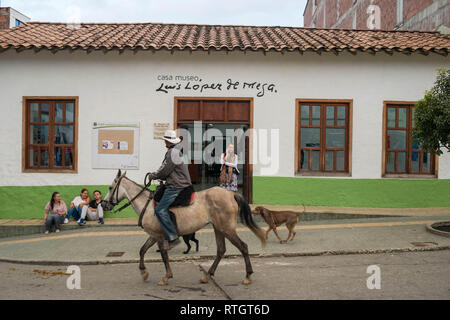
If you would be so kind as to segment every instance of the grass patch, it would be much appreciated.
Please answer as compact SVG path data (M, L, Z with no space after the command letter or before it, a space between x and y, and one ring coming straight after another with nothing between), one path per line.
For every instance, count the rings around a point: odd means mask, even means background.
M450 207L450 180L412 180L390 179L343 179L321 178L290 178L268 177L254 177L254 204L298 205L303 203L310 206L364 207L381 208L414 208L437 207Z
M50 199L53 192L56 191L61 194L61 199L65 202L68 207L76 195L77 197L84 186L89 190L91 200L94 199L92 194L94 190L100 190L104 199L108 191L109 186L105 185L75 186L65 186L16 186L0 187L0 200L2 204L0 208L0 219L31 219L44 217L44 207ZM137 215L130 205L129 207L117 214L113 214L110 212L104 212L104 218L116 217L120 218L131 217L137 217Z
M292 178L270 177L254 177L254 204L297 205L304 203L309 206L373 207L378 208L415 208L438 207L450 207L450 180L405 180L383 179L343 179L321 178ZM0 219L22 219L43 218L44 212L44 207L49 200L53 191L58 191L67 205L77 196L83 186L29 186L11 187L0 187ZM118 214L114 215L109 212L105 212L105 217L138 217L133 208L129 207ZM92 197L92 192L98 188L105 197L109 187L105 185L92 185L87 187Z

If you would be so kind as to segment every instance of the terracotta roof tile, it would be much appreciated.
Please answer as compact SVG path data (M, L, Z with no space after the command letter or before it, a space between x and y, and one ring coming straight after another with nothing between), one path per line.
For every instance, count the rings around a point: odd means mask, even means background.
M32 22L15 28L0 31L0 51L12 48L20 51L28 49L40 50L48 49L54 52L65 49L76 50L111 50L116 49L123 50L127 49L136 50L189 50L194 51L225 50L291 52L295 51L302 52L309 51L338 53L344 51L355 53L359 51L374 53L381 51L391 53L395 51L407 54L415 52L426 54L432 52L447 56L450 50L450 36L432 32L404 31L358 30L305 28L288 27L209 25L151 23L81 23L79 29L63 23Z

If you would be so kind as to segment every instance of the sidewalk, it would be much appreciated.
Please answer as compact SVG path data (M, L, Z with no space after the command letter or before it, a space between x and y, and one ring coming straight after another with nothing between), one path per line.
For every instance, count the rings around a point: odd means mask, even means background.
M259 239L245 227L239 224L238 233L242 240L247 243L251 257L282 257L298 256L379 253L386 252L390 253L415 251L450 250L450 238L436 235L427 231L425 227L430 222L448 220L448 215L428 217L388 217L364 219L351 219L303 221L296 226L297 235L294 240L286 244L280 244L273 233L270 233L266 248L262 248ZM0 261L22 263L60 265L76 264L74 265L121 263L137 263L139 259L139 249L149 236L136 226L122 226L104 225L99 228L80 228L47 235L41 234L0 239ZM171 250L169 254L172 261L200 260L209 260L214 258L216 254L215 236L211 227L207 227L196 232L196 237L200 242L199 252L195 252L195 245L191 242L192 248L188 255L182 254L186 247L184 243ZM154 246L146 254L146 262L161 262L161 257ZM227 251L225 256L241 258L239 251L227 241ZM287 238L287 229L279 227L279 233L282 238ZM259 223L265 229L265 224Z
M341 207L306 206L306 213L300 216L300 221L333 220L364 218L389 217L398 217L402 216L409 217L427 217L448 216L450 220L450 207L420 208L371 208ZM22 236L43 233L44 229L43 219L0 219L0 238L15 236ZM138 221L138 217L128 218L122 218L118 215L115 217L105 218L105 225L120 227L137 226ZM275 205L262 205L271 210L279 211L283 210L302 211L303 207L297 206ZM79 227L75 221L71 220L69 224L62 225L62 231L73 230L79 230ZM84 228L103 227L95 221L88 221ZM261 217L255 215L254 220L259 223L264 223ZM253 208L260 205L251 204L251 208Z
M358 215L376 215L399 216L437 216L450 215L450 207L415 208L371 208L349 207L337 207L315 206L306 206L306 213L320 213ZM302 210L302 206L274 205L261 205L271 210L288 210L297 211ZM252 209L260 205L251 205Z

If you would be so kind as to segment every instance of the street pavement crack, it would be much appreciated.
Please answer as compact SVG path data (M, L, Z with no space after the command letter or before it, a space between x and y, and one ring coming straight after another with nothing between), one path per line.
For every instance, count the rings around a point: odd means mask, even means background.
M145 293L145 294L142 295L146 296L151 297L162 300L171 300L166 298L165 298L150 294Z
M210 277L209 279L224 297L228 300L232 300L231 296L215 281L213 277ZM200 270L201 271L206 274L207 274L207 272L200 264L198 265Z

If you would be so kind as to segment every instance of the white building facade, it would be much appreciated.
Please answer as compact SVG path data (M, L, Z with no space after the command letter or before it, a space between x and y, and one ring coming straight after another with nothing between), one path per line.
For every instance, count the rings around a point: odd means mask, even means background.
M252 164L246 176L311 177L366 178L417 178L450 179L450 153L437 157L418 153L409 139L413 106L433 85L439 68L450 68L449 56L436 54L372 54L361 52L356 55L344 52L338 54L328 53L269 52L177 51L95 51L88 54L82 50L57 52L25 50L21 52L6 50L0 54L0 119L1 147L0 186L29 185L77 185L110 184L116 170L93 168L93 123L139 123L138 168L128 171L128 176L138 181L142 181L145 173L155 170L160 164L165 151L164 143L154 137L155 123L165 123L170 128L179 128L190 121L183 121L181 101L201 101L224 102L225 108L240 108L233 101L248 102L249 109L245 124L257 134L251 137ZM73 153L68 170L33 168L33 157L30 153L32 134L30 130L30 103L38 101L73 102L74 106L66 104L66 115L74 108L73 128L72 146L67 150ZM269 138L273 133L277 143L272 145L271 165L259 154L263 136L261 129L268 130ZM214 120L221 108L218 104L210 119ZM242 123L236 119L222 123L232 125ZM394 147L404 137L404 146ZM53 162L56 151L46 160ZM220 125L221 119L210 123ZM202 115L207 111L203 102ZM338 138L333 143L333 133ZM187 118L183 120L203 120Z

